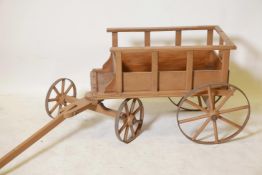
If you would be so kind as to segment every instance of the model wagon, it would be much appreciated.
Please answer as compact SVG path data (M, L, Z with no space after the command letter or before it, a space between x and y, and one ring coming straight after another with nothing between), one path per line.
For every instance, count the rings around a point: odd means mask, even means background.
M237 48L219 26L194 26L192 27L165 27L143 28L110 28L106 30L112 33L112 45L109 58L102 67L101 69L93 69L90 74L91 76L91 91L86 93L85 97L78 99L76 97L76 87L70 79L64 78L58 79L50 88L47 94L46 101L46 110L49 116L53 118L49 123L5 156L0 161L0 167L2 167L47 133L56 126L67 118L71 117L87 109L115 117L115 132L118 139L123 142L128 143L134 140L140 133L143 124L144 112L143 104L140 98L164 97L168 97L173 104L177 106L177 123L182 133L191 140L198 143L211 144L222 143L228 141L241 132L249 119L250 111L249 101L243 91L233 85L229 84L229 65L230 51ZM122 47L118 45L118 34L121 32L140 32L144 33L144 46L140 47ZM170 46L151 46L151 34L155 32L165 32L174 33L174 44ZM183 33L188 31L202 31L206 32L205 45L183 45ZM117 110L110 109L103 104L103 101L109 99L123 99L122 103Z

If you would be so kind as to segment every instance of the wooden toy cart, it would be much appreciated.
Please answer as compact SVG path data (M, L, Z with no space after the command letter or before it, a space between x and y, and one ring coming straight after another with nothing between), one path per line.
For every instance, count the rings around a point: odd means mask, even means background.
M231 139L239 133L245 127L250 115L250 104L245 94L238 87L228 84L229 78L229 63L230 51L237 48L219 26L194 26L192 27L165 27L143 28L110 28L106 30L112 33L112 46L110 50L110 56L101 69L93 69L91 72L91 91L87 93L85 97L78 99L76 97L76 88L74 84L70 79L62 78L54 82L47 93L46 102L46 110L49 116L53 118L50 122L10 152L0 159L0 169L64 120L88 109L94 111L115 117L115 132L117 137L123 142L128 143L135 139L139 134L143 123L144 111L143 104L139 98L154 97L169 97L172 103L178 106L177 113L177 119L178 125L182 133L193 142L208 144L222 143ZM144 32L144 47L118 47L118 32ZM207 32L206 45L201 45L187 46L183 45L182 40L183 32L190 31L201 31ZM165 31L174 32L174 45L170 46L151 46L151 41L150 37L153 32L163 32ZM109 109L102 102L107 99L124 99L118 110ZM215 45L215 35L218 35L218 43Z

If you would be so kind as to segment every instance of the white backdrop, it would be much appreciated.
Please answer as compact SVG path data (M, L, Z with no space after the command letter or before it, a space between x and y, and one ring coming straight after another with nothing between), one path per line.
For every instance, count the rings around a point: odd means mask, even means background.
M129 1L115 0L105 1L99 0L93 1L81 0L0 0L0 94L13 93L30 93L45 94L51 83L56 79L60 77L68 77L74 80L80 92L89 91L89 73L92 68L99 67L103 64L108 57L111 44L111 35L105 31L107 27L166 26L195 25L201 25L216 24L221 26L225 31L234 41L239 48L232 56L232 60L243 69L248 71L254 74L261 71L262 63L262 24L261 20L262 14L262 1L258 0L249 1L245 0L216 0L212 1L208 0L191 1L177 0L156 1L148 0L133 0Z
M143 99L145 110L145 117L142 134L133 142L127 145L123 144L116 140L114 133L114 120L105 117L100 114L87 111L74 118L66 120L63 124L46 136L0 171L0 175L11 174L23 175L32 174L55 174L60 175L83 174L122 174L131 175L140 173L144 175L149 174L166 175L219 174L232 174L255 175L262 174L261 164L262 160L262 119L261 115L262 95L262 19L262 0L137 0L103 0L0 0L0 158L6 153L50 120L46 115L43 103L47 90L53 81L61 77L68 77L74 81L80 95L89 90L89 73L92 68L101 67L108 57L111 44L111 35L105 31L107 27L177 26L190 25L219 25L230 37L239 48L231 55L230 74L230 81L243 89L251 101L252 114L246 129L238 135L234 141L221 145L201 145L190 142L183 136L176 125L175 110L174 106L165 98L154 100ZM118 108L117 101L111 104ZM140 41L136 39L130 42L136 43Z

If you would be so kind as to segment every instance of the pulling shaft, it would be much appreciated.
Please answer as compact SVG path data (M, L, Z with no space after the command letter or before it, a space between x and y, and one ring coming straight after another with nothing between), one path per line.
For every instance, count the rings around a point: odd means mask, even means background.
M41 138L58 125L65 120L64 115L58 115L58 116L48 123L43 127L40 129L30 137L24 141L8 153L3 157L0 160L0 169L3 167L19 155L33 144Z

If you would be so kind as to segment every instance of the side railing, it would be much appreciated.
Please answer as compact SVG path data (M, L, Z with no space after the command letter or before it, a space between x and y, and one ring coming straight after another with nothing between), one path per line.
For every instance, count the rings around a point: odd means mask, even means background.
M123 92L123 79L122 56L122 52L141 52L146 51L151 53L151 59L152 91L159 91L159 76L158 63L159 55L158 57L160 51L187 51L186 70L186 81L185 90L190 90L193 86L193 63L194 51L204 50L207 51L218 51L218 56L221 62L221 82L227 82L228 80L229 62L230 50L237 48L234 44L219 26L193 26L191 27L165 27L143 28L108 28L107 31L112 33L112 46L111 50L113 57L115 61L115 66L116 91L120 93ZM144 47L118 47L118 32L144 32ZM206 45L187 46L183 46L182 38L184 30L207 30ZM175 46L162 46L158 47L154 46L151 46L151 32L159 32L162 31L173 31L176 33L175 42ZM219 44L214 46L214 32L217 32L219 39Z

